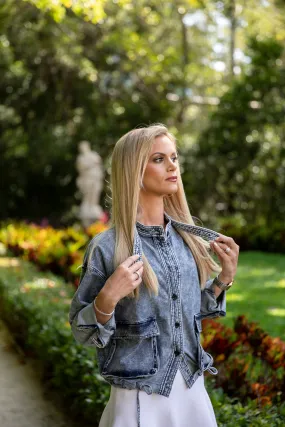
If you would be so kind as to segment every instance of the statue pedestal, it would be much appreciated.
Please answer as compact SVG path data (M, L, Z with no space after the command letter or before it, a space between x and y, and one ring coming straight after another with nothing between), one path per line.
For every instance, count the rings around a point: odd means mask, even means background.
M101 217L103 213L103 210L100 205L95 206L95 205L90 206L85 204L80 206L79 212L78 216L81 221L81 222L84 227L88 227L89 226Z

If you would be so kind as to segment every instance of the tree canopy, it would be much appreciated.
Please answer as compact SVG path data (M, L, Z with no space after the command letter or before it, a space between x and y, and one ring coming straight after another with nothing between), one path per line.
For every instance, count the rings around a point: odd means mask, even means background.
M72 219L71 206L78 202L74 199L76 171L75 165L78 143L83 139L91 141L92 146L103 158L107 174L102 201L103 206L108 185L109 157L116 140L124 133L137 125L164 122L177 135L183 156L184 181L188 198L196 214L206 218L208 211L219 208L224 215L239 211L253 219L258 209L259 215L269 217L270 206L274 206L274 216L279 217L284 214L284 198L282 191L284 176L283 130L284 102L284 54L282 49L285 37L284 6L283 1L218 1L180 0L167 2L119 0L0 0L0 67L1 71L0 92L0 128L1 142L0 153L2 161L1 218L9 217L37 219L47 217L53 222L67 222Z

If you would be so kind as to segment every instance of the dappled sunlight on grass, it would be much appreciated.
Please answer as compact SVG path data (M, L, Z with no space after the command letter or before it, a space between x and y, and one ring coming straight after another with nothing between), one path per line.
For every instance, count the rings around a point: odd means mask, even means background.
M262 270L260 269L252 268L250 272L250 276L253 278L256 277L260 277L269 276L269 277L273 275L277 272L277 270L273 268L262 268ZM241 266L240 271L240 277L244 276L244 277L248 275L248 268L246 267L242 268Z
M273 336L278 336L285 340L285 290L285 255L281 254L277 254L248 251L249 252L241 252L239 256L239 263L234 283L231 289L227 293L227 317L219 319L222 323L229 326L233 325L232 319L241 314L245 314L250 321L258 322L263 329Z
M268 314L275 316L278 316L285 317L285 309L281 308L270 308L266 310Z
M268 288L280 288L284 287L285 289L285 284L282 286L282 280L278 281L280 282L273 281L268 281L264 282L263 287ZM279 284L280 283L281 283L281 285Z
M241 301L245 299L245 295L243 294L232 293L228 293L227 296L227 301Z
M285 279L281 279L281 280L277 282L276 286L279 288L285 288Z

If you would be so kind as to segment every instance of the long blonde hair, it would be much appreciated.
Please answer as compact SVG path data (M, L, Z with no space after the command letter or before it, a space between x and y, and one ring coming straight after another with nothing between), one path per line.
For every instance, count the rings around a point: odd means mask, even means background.
M114 269L133 254L134 231L136 224L139 205L139 195L143 177L151 152L152 145L156 137L166 135L177 146L175 138L163 124L158 123L145 127L133 129L121 137L117 142L112 153L111 170L111 197L112 203L110 224L116 229L116 240L114 258ZM221 271L220 267L209 254L210 245L206 240L177 228L177 231L191 250L197 265L201 289L203 289L208 278L211 273ZM180 173L179 163L177 163L178 191L169 197L164 196L164 210L175 220L189 224L195 225L188 206ZM155 273L143 253L144 269L142 279L150 293L158 294L159 284ZM138 298L140 285L128 296Z

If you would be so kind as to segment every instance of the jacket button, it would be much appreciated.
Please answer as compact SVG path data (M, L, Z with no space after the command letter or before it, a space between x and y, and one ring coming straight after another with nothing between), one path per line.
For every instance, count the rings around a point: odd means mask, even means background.
M175 322L175 326L177 329L180 325L180 322Z
M174 356L179 356L180 355L180 351L176 349L174 353L176 355Z
M175 300L178 298L176 294L172 294L172 299Z

